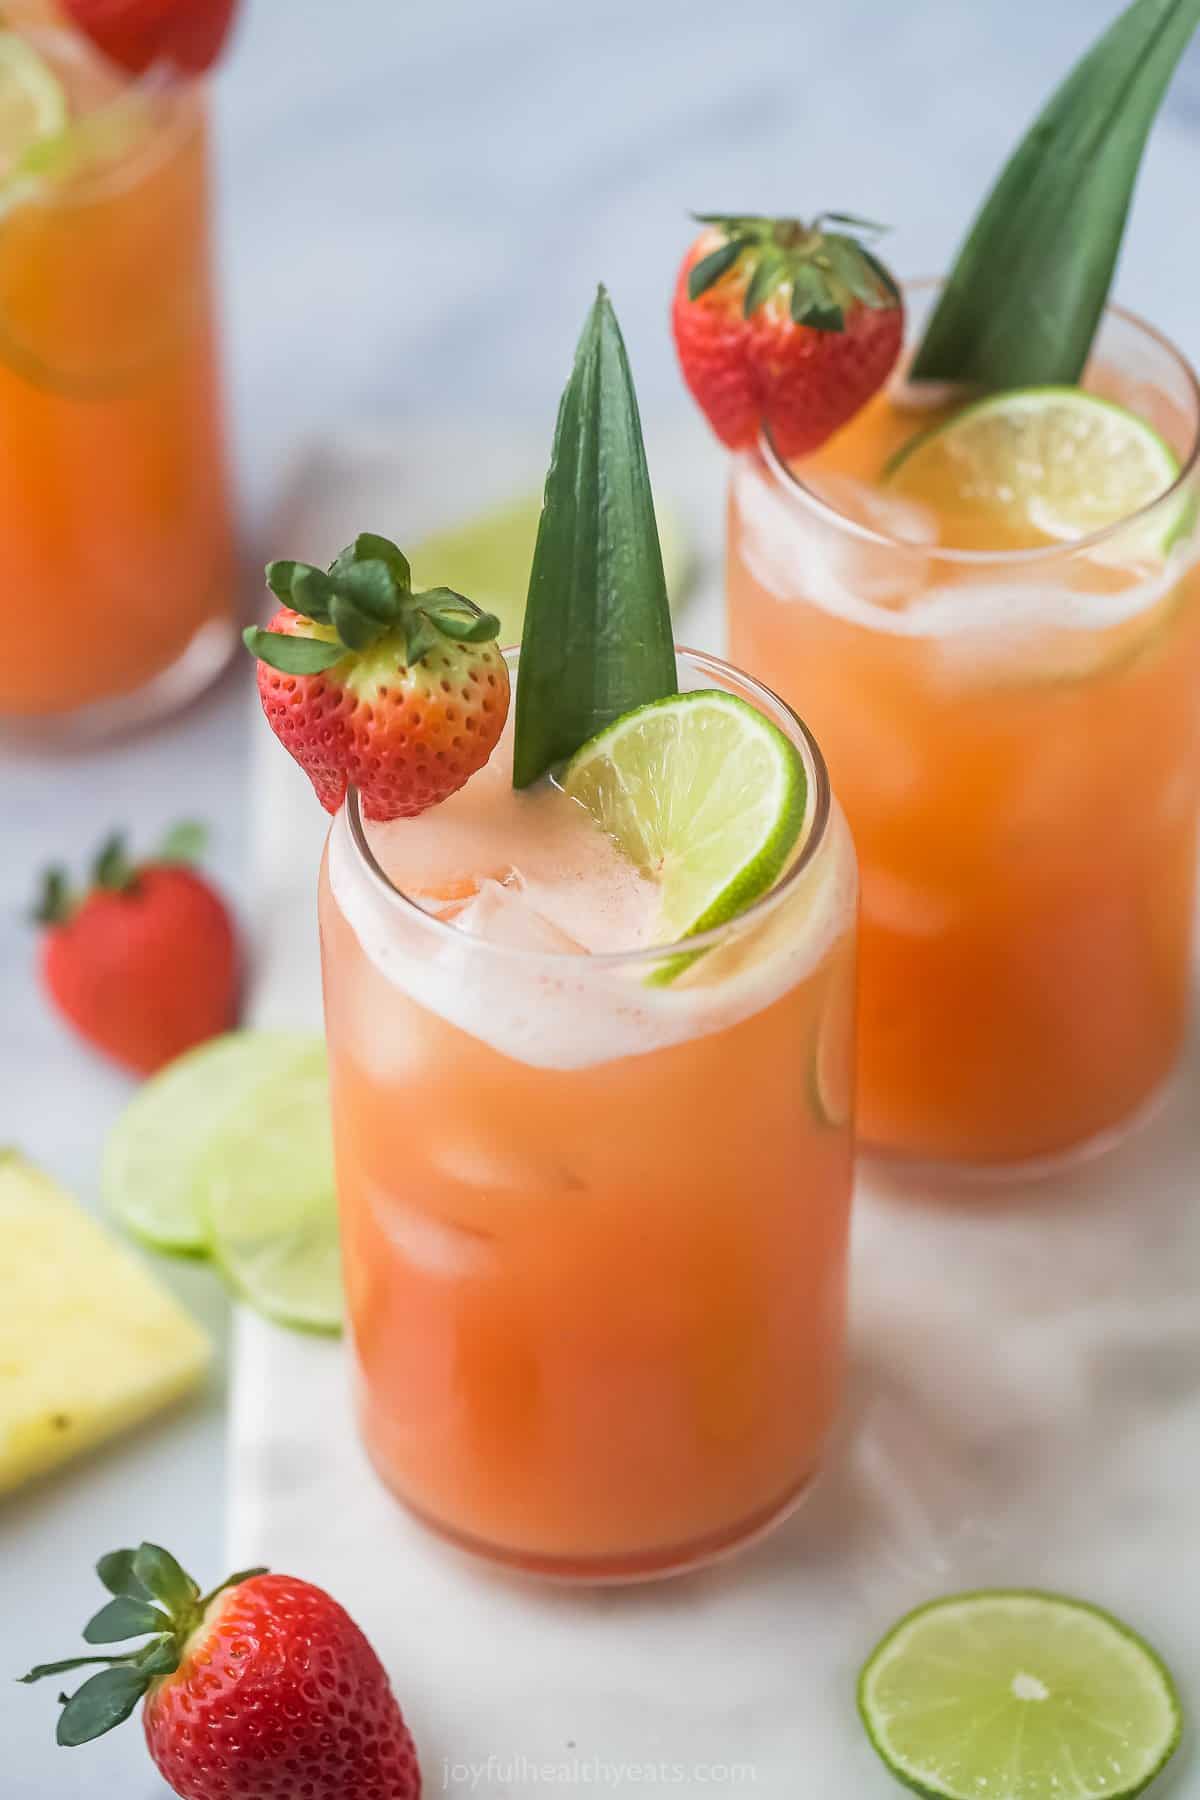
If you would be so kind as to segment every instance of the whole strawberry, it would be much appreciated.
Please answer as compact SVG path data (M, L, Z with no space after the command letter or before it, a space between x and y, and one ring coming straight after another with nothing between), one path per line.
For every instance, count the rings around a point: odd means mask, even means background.
M672 327L684 378L720 440L733 450L750 447L766 426L778 453L787 460L810 454L844 425L883 384L897 361L903 338L903 307L898 287L878 258L842 226L876 229L842 214L824 214L811 227L793 219L698 215L707 228L684 257L673 298Z
M28 1683L90 1664L107 1665L63 1703L56 1734L59 1745L73 1747L89 1742L126 1720L144 1698L143 1723L150 1755L167 1784L188 1800L418 1800L422 1782L413 1743L379 1658L343 1608L323 1590L291 1577L255 1569L235 1575L206 1597L169 1552L145 1542L101 1557L96 1571L112 1598L86 1626L83 1639L93 1646L144 1638L137 1650L39 1665L21 1679Z
M258 685L264 713L282 744L305 770L325 810L336 813L351 785L359 791L366 817L380 821L416 815L451 795L487 761L503 730L511 694L507 667L494 641L499 621L447 587L412 593L408 561L390 540L365 532L324 571L296 561L273 562L266 571L269 588L285 603L264 630L250 627L244 634L247 646L259 660Z
M236 0L62 0L64 11L75 24L109 59L136 75L155 65L169 66L185 74L200 74L213 65L222 51L235 12Z
M39 954L41 983L58 1011L95 1047L138 1074L149 1074L187 1049L229 1028L235 1022L238 996L238 957L234 928L225 903L213 887L188 865L203 845L203 829L189 823L175 828L155 855L140 865L130 862L121 837L112 837L95 860L90 887L81 896L73 893L62 868L48 870L34 917L44 928Z

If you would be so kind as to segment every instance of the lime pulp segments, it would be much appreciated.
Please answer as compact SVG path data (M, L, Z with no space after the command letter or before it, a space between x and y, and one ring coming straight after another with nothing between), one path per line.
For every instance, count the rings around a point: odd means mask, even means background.
M1011 391L980 400L911 439L893 458L884 474L892 490L921 499L935 492L948 504L954 496L969 509L1025 523L1049 540L1074 541L1116 526L1167 493L1179 476L1179 462L1169 444L1149 423L1119 404L1078 388L1055 386ZM1181 495L1141 524L1132 523L1121 547L1125 552L1161 556L1184 529L1188 497Z
M338 1331L342 1320L342 1297L327 1067L324 1046L315 1042L282 1071L245 1094L224 1117L199 1165L199 1186L206 1204L208 1239L212 1255L235 1289L257 1310L283 1324L316 1331Z
M182 1055L142 1085L109 1134L103 1159L102 1192L106 1207L125 1228L155 1249L187 1254L204 1254L209 1246L201 1168L211 1143L218 1139L225 1120L246 1098L274 1080L286 1080L292 1067L309 1057L320 1040L283 1033L242 1031L225 1034Z
M653 702L629 712L582 747L568 764L562 779L565 792L582 804L637 868L660 885L657 941L670 944L727 921L765 892L781 873L804 825L808 784L803 760L789 738L747 702L722 690L697 690Z
M1089 1604L1047 1593L1011 1590L970 1593L940 1600L907 1615L877 1647L859 1677L859 1708L872 1743L894 1777L932 1800L1129 1800L1151 1782L1178 1747L1182 1711L1172 1679L1158 1655L1120 1620Z

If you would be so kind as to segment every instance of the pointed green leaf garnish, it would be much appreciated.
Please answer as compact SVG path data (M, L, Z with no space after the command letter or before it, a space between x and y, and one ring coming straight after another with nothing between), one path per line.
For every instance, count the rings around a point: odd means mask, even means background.
M1060 85L1006 166L967 237L912 366L911 379L973 384L990 390L1075 383L1084 367L1111 283L1140 161L1153 120L1180 57L1200 20L1200 0L1135 0Z
M561 400L531 575L516 696L513 783L524 788L632 707L677 692L676 666L666 588L636 395L619 326L606 291L601 287L578 344L573 370Z

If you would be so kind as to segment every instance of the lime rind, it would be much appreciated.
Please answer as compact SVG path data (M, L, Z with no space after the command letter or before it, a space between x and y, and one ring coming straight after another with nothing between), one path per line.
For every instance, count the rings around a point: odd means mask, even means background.
M1007 391L971 403L941 422L915 434L885 463L883 480L905 490L930 451L957 454L977 492L991 487L998 511L1025 518L1050 543L1081 543L1116 532L1111 554L1123 562L1136 555L1160 561L1195 525L1195 500L1186 494L1169 497L1180 476L1180 463L1169 443L1146 420L1113 400L1076 388L1058 385Z
M733 919L772 887L785 867L805 825L809 785L802 755L780 729L742 698L719 689L701 689L670 696L633 709L580 748L562 774L563 791L580 803L642 873L657 882L660 892L657 941L669 947Z
M229 1283L254 1309L284 1326L330 1335L341 1330L343 1308L326 1054L323 1044L315 1043L282 1076L245 1095L210 1143L201 1170L209 1251Z
M210 1040L176 1059L142 1085L109 1133L103 1157L100 1191L108 1212L131 1234L155 1250L182 1255L206 1255L208 1248L200 1167L213 1140L219 1137L224 1120L246 1096L273 1079L285 1078L289 1067L311 1052L314 1038L285 1033L231 1032Z
M1155 1781L1180 1746L1184 1711L1173 1677L1160 1655L1124 1621L1093 1603L1038 1589L980 1589L934 1600L906 1614L882 1639L862 1668L857 1687L858 1710L870 1742L890 1773L904 1786L930 1800L1016 1800L1016 1790L1001 1785L1012 1766L1010 1753L1001 1767L977 1766L954 1782L925 1761L919 1766L895 1744L895 1713L887 1720L877 1694L881 1679L909 1653L914 1665L922 1660L920 1646L913 1643L931 1621L952 1625L957 1614L973 1628L968 1650L976 1650L990 1617L1007 1614L1009 1622L1023 1613L1031 1628L1030 1636L1017 1646L1018 1664L1007 1677L1010 1683L1047 1652L1054 1626L1069 1622L1079 1628L1085 1656L1073 1666L1083 1670L1090 1649L1093 1671L1103 1658L1112 1671L1111 1692L1126 1704L1135 1686L1161 1720L1136 1768L1100 1785L1082 1783L1069 1735L1062 1729L1063 1710L1073 1728L1077 1752L1091 1720L1062 1708L1052 1729L1064 1750L1065 1776L1052 1773L1045 1791L1069 1796L1069 1800L1132 1800ZM971 1678L963 1651L966 1634L961 1634L956 1649L924 1653L937 1671L927 1684L927 1716L945 1715L956 1702L945 1690L955 1681L969 1685ZM965 1740L978 1749L981 1720L969 1711L964 1722ZM994 1703L995 1671L984 1677ZM994 1712L985 1722L995 1726L1002 1716ZM1101 1729L1111 1736L1112 1726L1107 1718ZM1018 1745L1029 1740L1014 1732ZM1029 1704L1014 1696L1013 1705Z

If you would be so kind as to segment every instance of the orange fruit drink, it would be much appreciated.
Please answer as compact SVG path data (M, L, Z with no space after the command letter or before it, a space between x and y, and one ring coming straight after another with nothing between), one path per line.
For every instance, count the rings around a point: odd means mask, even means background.
M119 724L186 697L215 673L235 639L233 534L224 460L209 262L209 201L203 93L198 86L130 82L68 33L31 33L26 41L63 93L66 122L7 165L0 208L0 576L8 593L7 648L0 672L0 716L28 727L33 721Z
M859 1121L863 1140L908 1157L997 1166L1055 1157L1117 1128L1156 1094L1178 1056L1188 1007L1200 777L1200 611L1195 498L1198 406L1195 377L1168 344L1133 317L1109 310L1083 387L1123 407L1121 430L1167 469L1163 497L1097 532L1085 530L1089 507L1112 506L1109 484L1126 478L1127 445L1078 477L1071 442L1016 470L1026 499L966 478L952 432L911 449L917 434L946 423L952 410L917 412L903 385L878 396L811 458L787 468L765 443L735 460L729 496L728 599L732 655L778 687L817 731L854 834L862 871ZM1067 425L1106 416L1073 390L1042 391L1065 399ZM1055 512L1064 481L1085 531L1069 536ZM918 289L909 299L919 322L928 297Z
M786 873L761 900L692 944L703 949L684 969L666 947L648 945L656 891L577 804L548 781L520 794L511 787L512 729L468 786L419 818L363 825L353 793L332 825L320 887L320 921L349 1330L364 1440L383 1479L422 1519L458 1544L526 1569L579 1579L626 1579L695 1564L744 1540L788 1510L818 1471L837 1407L843 1362L852 1141L855 873L852 846L816 749L792 715L757 684L712 659L679 654L681 686L727 688L769 716L798 746L809 778L805 822Z

